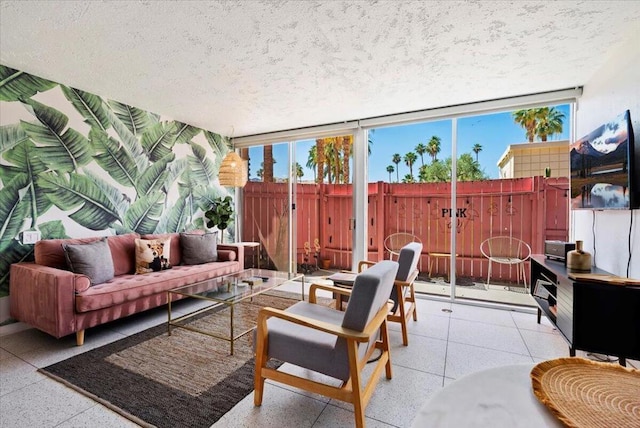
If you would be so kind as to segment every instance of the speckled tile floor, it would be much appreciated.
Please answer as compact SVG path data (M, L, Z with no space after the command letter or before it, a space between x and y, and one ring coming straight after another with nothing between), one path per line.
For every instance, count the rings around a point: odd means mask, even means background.
M568 348L559 334L546 319L537 325L535 314L473 306L446 301L418 299L418 321L410 323L409 347L402 346L398 324L390 324L394 373L393 380L381 379L365 412L367 427L406 427L410 425L419 408L433 394L459 377L476 371L498 366L534 362L568 355ZM77 348L74 335L59 340L20 324L14 324L0 328L0 427L127 427L136 425L94 401L38 373L37 369L135 333L166 321L166 308L156 309L87 331L85 345ZM347 427L353 425L353 413L348 405L269 382L265 388L263 406L253 407L253 395L249 395L213 426L218 427ZM187 301L174 310L186 310L191 303ZM292 290L299 291L300 284L291 284ZM296 370L295 367L284 365L282 370ZM640 367L637 361L630 361L633 366Z

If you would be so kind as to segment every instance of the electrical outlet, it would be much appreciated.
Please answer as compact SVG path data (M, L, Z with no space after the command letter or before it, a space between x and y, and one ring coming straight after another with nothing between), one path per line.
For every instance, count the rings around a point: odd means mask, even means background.
M25 244L34 244L37 242L41 239L41 235L40 231L24 231L22 234L22 243Z

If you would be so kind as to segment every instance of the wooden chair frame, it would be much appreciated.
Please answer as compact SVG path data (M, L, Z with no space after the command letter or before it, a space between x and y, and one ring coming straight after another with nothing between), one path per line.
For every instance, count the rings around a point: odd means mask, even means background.
M387 317L388 321L400 323L402 333L403 345L408 347L408 320L412 317L414 321L417 321L417 313L415 299L414 283L419 273L417 269L409 275L408 281L403 281L395 280L394 283L396 285L397 299L398 304L395 312L389 313ZM362 272L365 268L376 264L376 262L368 261L360 261L358 264L358 273Z
M261 406L263 397L264 381L268 379L353 404L354 408L356 427L364 427L364 410L374 391L384 367L387 379L392 379L392 374L387 325L387 314L390 309L388 304L382 307L361 333L357 331L273 308L263 308L259 311L257 326L254 389L254 406ZM283 372L267 367L268 356L266 348L268 335L267 320L273 316L294 323L335 335L346 340L348 352L350 378L340 386L333 386ZM316 290L320 289L347 296L351 294L351 290L337 287L318 284L312 284L310 289L309 302L316 303ZM367 383L362 387L363 376L362 371L376 348L381 350L381 355ZM358 344L369 342L373 337L380 335L375 343L362 358L358 359Z

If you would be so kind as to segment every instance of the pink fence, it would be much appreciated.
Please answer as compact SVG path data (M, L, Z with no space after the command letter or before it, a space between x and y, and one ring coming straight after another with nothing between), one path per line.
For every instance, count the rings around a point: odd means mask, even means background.
M545 239L567 240L568 236L568 178L520 178L457 183L457 212L452 212L450 199L451 183L390 184L382 182L370 183L368 190L368 259L377 260L390 257L383 245L385 237L398 232L407 232L419 238L424 246L420 271L427 272L430 253L451 253L450 228L456 228L457 276L480 278L486 276L488 261L480 251L480 244L489 237L507 235L523 240L531 246L533 253L541 253ZM295 189L297 231L295 264L315 263L314 254L318 248L320 258L329 258L333 268L351 269L352 203L351 185L298 184ZM264 252L273 267L286 268L288 243L288 183L249 182L243 192L243 240L261 241ZM501 281L515 281L516 275L515 269L494 264L492 278ZM448 259L433 258L433 276L441 276L448 272Z

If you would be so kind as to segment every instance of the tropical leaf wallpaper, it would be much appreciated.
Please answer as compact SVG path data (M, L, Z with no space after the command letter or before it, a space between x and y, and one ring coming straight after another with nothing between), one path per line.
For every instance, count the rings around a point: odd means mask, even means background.
M181 231L203 227L202 213L214 198L227 195L227 191L218 184L217 177L221 160L230 149L228 139L218 134L165 118L149 112L0 65L0 297L8 295L10 264L33 259L33 245L21 245L22 231L40 230L42 239L112 235L134 231L143 234Z

